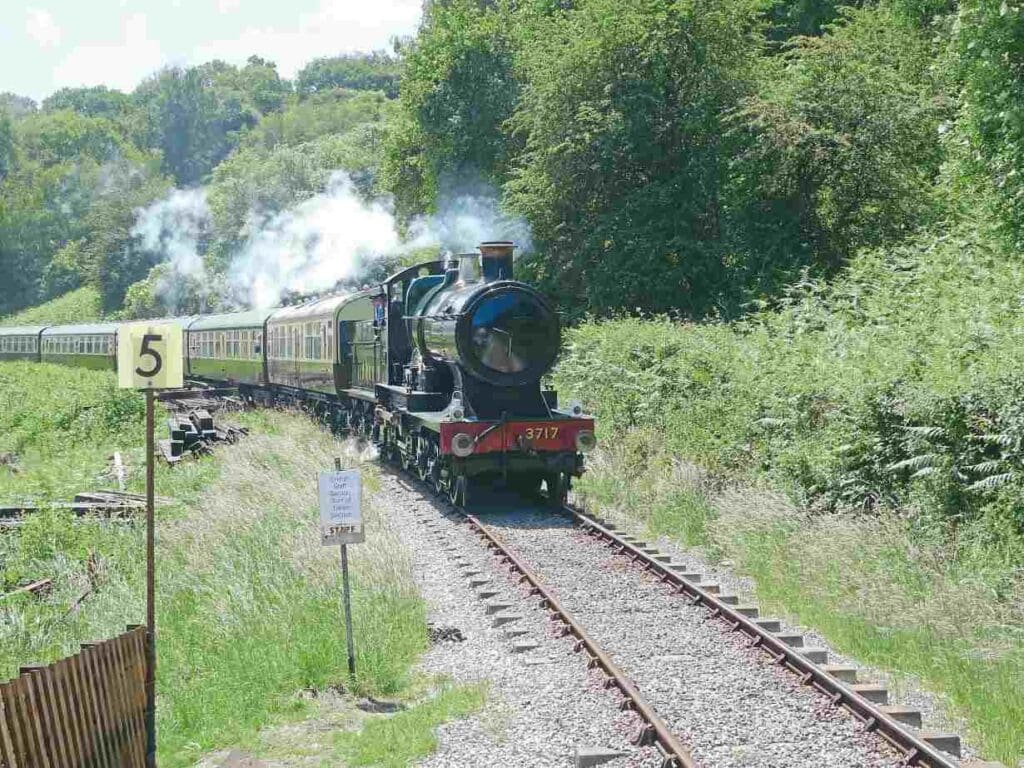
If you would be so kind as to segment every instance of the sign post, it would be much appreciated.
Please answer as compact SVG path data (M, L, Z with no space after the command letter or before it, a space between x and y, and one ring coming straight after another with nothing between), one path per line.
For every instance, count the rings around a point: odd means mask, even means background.
M147 632L146 655L146 704L145 721L147 737L146 766L152 768L156 767L155 682L156 659L155 608L155 546L154 489L155 481L154 392L159 389L183 387L182 326L175 324L139 324L122 326L118 333L117 355L119 387L146 390L146 622Z
M342 470L340 458L335 458L335 472L320 472L318 485L320 505L322 544L326 546L340 544L343 590L343 600L348 660L348 669L350 676L355 676L355 651L352 624L347 545L351 543L359 543L365 540L361 514L361 476L358 470Z

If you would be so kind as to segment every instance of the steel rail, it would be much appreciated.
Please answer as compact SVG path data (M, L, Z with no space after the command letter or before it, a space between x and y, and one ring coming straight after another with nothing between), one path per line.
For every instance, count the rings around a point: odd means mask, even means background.
M627 554L634 562L641 561L647 570L658 572L661 581L673 584L681 594L687 594L692 605L704 605L713 618L720 618L731 625L731 631L740 631L750 637L752 647L761 647L780 665L801 676L802 682L813 687L830 698L833 705L844 707L862 722L868 731L875 731L902 754L901 765L921 765L930 768L959 768L959 764L919 738L870 701L854 691L756 623L710 593L677 574L669 567L643 551L597 520L572 506L567 505L561 510L583 528L597 534L621 554Z
M555 597L540 581L527 565L521 560L477 518L457 506L456 510L485 540L488 547L500 553L502 560L510 564L531 587L531 594L540 595L542 605L563 623L565 635L572 634L577 638L576 651L586 650L590 658L587 667L599 666L608 677L608 683L614 684L625 697L624 704L633 709L647 724L642 728L638 741L640 745L657 744L664 756L663 768L699 768L688 751L678 740L664 721L644 699L636 688L612 660L559 603Z

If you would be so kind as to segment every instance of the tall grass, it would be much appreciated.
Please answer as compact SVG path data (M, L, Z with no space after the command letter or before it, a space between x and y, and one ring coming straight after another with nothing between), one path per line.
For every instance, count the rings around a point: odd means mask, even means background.
M158 471L157 492L178 502L158 509L157 574L159 756L162 766L190 765L203 751L246 741L274 717L290 711L300 690L338 684L357 694L391 695L407 686L411 663L426 646L425 610L411 577L407 553L385 526L381 511L363 499L368 542L350 548L358 674L348 680L337 547L321 547L316 516L316 471L332 467L335 455L354 466L359 458L302 416L264 412L231 416L254 427L250 438L209 458ZM0 680L14 675L22 663L47 663L75 651L80 642L110 637L143 618L144 552L142 527L101 520L78 520L63 511L32 514L20 529L0 535L0 580L4 588L32 579L53 578L54 590L44 598L23 595L0 604ZM114 390L112 375L25 364L3 364L0 371L12 408L4 409L6 445L18 452L19 471L3 478L3 493L40 494L52 498L101 484L106 456L115 446L126 452L132 488L143 478L142 434L136 396ZM371 489L376 479L371 466L364 466L364 480Z
M1012 764L1024 756L1024 543L1024 326L1024 265L982 213L885 252L865 252L832 284L803 280L779 303L735 324L692 325L661 318L591 322L569 332L570 351L556 374L557 389L585 400L597 413L605 452L580 488L596 504L616 510L647 528L729 559L755 578L761 599L824 631L834 644L878 666L921 677L929 687L948 695L955 713L966 716L971 734L990 755ZM769 513L762 496L722 496L723 486L773 488L795 503Z
M170 765L185 764L207 748L244 739L288 703L297 690L339 683L357 693L393 694L405 686L410 663L426 646L425 611L411 579L407 553L389 532L380 510L371 505L366 510L367 542L351 548L358 673L354 681L346 680L346 642L341 607L338 549L321 547L316 519L315 477L318 470L331 467L342 446L301 419L267 414L275 434L252 436L223 456L220 476L186 518L169 522L162 532L161 625L161 752ZM345 464L354 464L356 457L348 453Z
M98 288L86 286L65 294L42 304L5 317L0 318L0 325L7 326L53 324L70 324L96 321L102 318L102 303Z

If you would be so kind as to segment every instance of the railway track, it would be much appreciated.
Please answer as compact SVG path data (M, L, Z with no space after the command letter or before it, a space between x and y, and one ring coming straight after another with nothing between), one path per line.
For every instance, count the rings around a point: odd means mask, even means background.
M572 635L590 667L599 667L607 677L606 686L619 689L626 705L645 722L633 743L657 745L666 766L804 765L885 766L917 765L932 768L997 767L1000 763L959 762L959 736L920 730L920 712L888 705L885 688L857 682L855 668L828 664L825 650L804 647L802 636L782 632L778 621L760 617L755 607L743 605L652 548L601 519L574 508L498 514L485 521L466 510L446 504L446 517L469 526L484 545L557 621L564 635ZM600 591L601 573L626 574L613 588L629 582L630 595L619 598ZM711 683L717 703L705 702L701 688L718 674L721 684ZM652 635L650 659L628 650L648 641ZM687 644L679 638L699 625L703 635ZM686 631L678 638L664 632L675 621Z
M541 512L539 520L558 515L576 531L607 547L612 555L649 576L646 589L674 595L675 607L664 606L666 611L695 611L717 626L717 632L732 636L748 648L760 650L771 666L788 673L799 688L806 689L833 708L848 711L861 725L861 732L886 743L892 752L883 758L840 763L854 765L918 765L930 768L960 768L960 740L956 734L922 731L920 712L888 704L888 694L883 686L857 682L856 668L828 664L825 649L805 648L803 636L782 632L779 621L760 617L756 606L740 605L736 597L720 594L717 585L702 583L700 574L691 573L664 555L599 518L569 505L556 512ZM637 744L656 744L665 758L665 765L692 768L706 763L694 759L682 735L697 743L699 739L683 719L673 724L660 714L659 704L652 703L638 688L630 669L623 669L581 618L558 597L557 578L551 578L518 545L469 512L442 501L453 515L471 527L490 549L530 587L530 591L561 624L563 633L576 638L576 649L588 655L588 666L601 668L610 685L620 690L624 701L647 724L638 735ZM971 761L972 768L998 768L1000 764ZM419 488L436 497L435 491L410 475ZM716 649L705 648L703 653L710 658ZM504 527L503 532L508 535L515 528ZM666 669L663 678L673 673Z

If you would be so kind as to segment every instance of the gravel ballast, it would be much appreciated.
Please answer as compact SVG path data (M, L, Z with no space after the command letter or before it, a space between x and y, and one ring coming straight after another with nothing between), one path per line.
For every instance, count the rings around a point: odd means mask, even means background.
M603 764L611 768L660 766L660 754L653 748L636 748L629 741L641 724L635 713L619 710L619 693L604 688L601 673L587 670L586 656L574 652L572 639L558 637L548 615L496 559L464 523L443 517L444 507L405 477L384 473L381 479L380 503L390 510L390 524L412 553L415 579L427 604L436 643L420 662L422 673L445 676L463 684L486 682L489 691L483 709L472 717L445 724L439 730L439 749L419 765L435 768L462 766L571 766L577 748L598 747L623 752L624 756ZM494 627L496 615L518 615L522 618L501 627ZM536 642L538 647L517 652L513 644ZM488 580L488 584L472 588L469 579ZM524 633L511 639L505 632L512 627ZM500 604L512 607L488 614ZM479 590L495 593L484 599Z
M729 633L709 619L704 610L689 605L635 565L577 529L564 517L534 511L488 517L487 524L526 562L584 628L607 651L692 752L698 763L709 768L842 766L872 768L897 765L899 757L878 737L867 733L847 712L831 707L824 697L799 684L795 676L773 665L763 652L747 648L744 638Z

